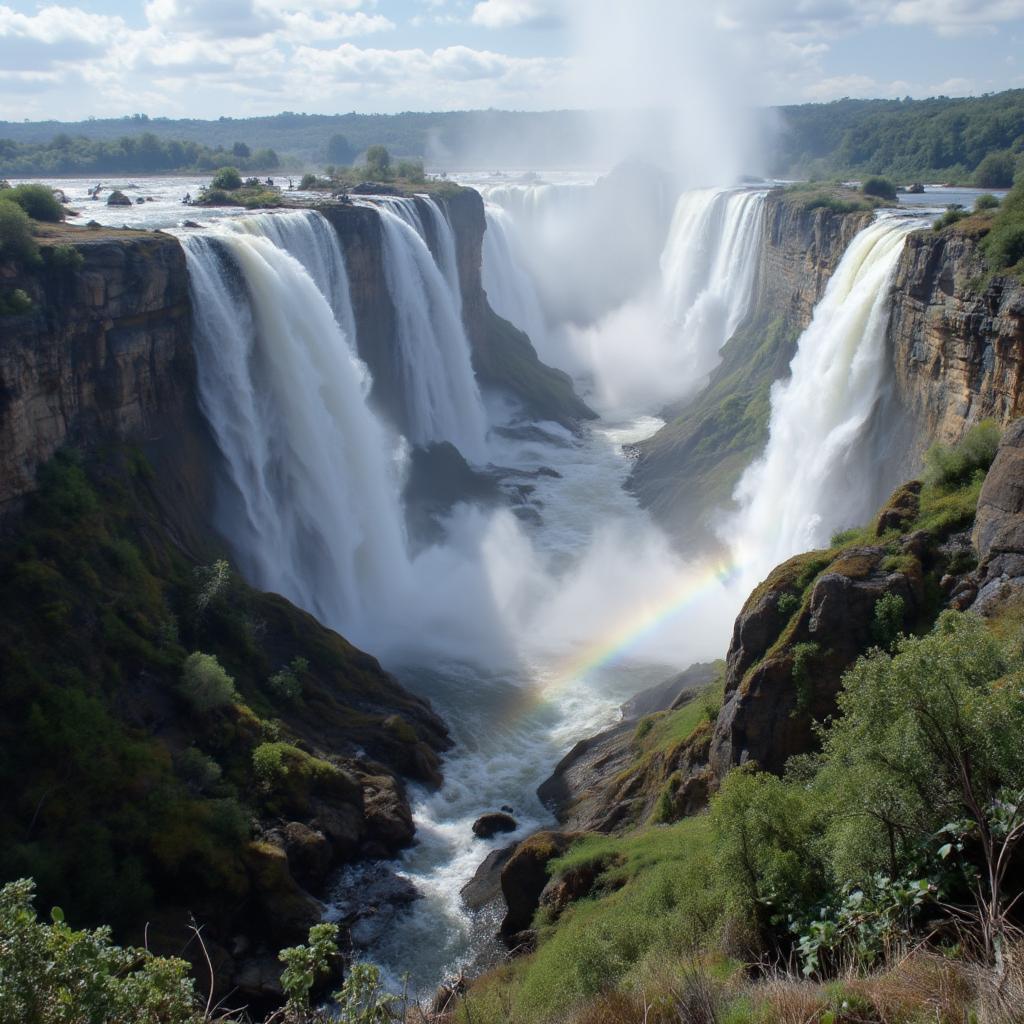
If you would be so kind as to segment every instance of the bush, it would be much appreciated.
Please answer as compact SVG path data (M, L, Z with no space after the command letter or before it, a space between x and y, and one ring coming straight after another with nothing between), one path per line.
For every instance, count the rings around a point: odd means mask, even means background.
M234 191L242 187L242 179L238 170L233 167L222 167L216 173L211 182L211 188L227 191Z
M16 203L33 219L46 222L60 222L64 220L65 214L63 206L56 197L52 189L42 184L22 184L4 192L4 199Z
M947 207L946 212L938 219L934 223L932 228L936 231L941 231L963 219L967 216L967 212L961 204L952 204Z
M7 199L12 190L4 190L0 199L0 260L11 261L24 265L36 264L39 260L39 249L32 235L31 221L22 207Z
M425 179L425 174L422 160L400 160L397 165L397 177L411 183L422 183Z
M895 185L887 179L882 177L871 177L864 181L862 188L863 194L887 200L896 200L897 194Z
M366 154L366 163L368 172L377 179L384 179L389 176L391 168L391 158L387 149L382 145L373 145L368 148Z
M299 190L310 190L315 189L321 186L321 182L315 173L307 173L302 176L299 185Z
M185 659L180 686L180 691L196 713L205 714L231 704L239 698L231 677L218 662L216 656L195 652Z
M936 444L930 447L925 456L924 482L930 486L945 489L960 487L970 482L976 473L986 471L994 459L999 444L1000 430L997 424L990 420L984 420L972 427L957 445L951 446Z
M48 264L57 270L79 271L84 264L84 255L75 247L68 244L61 244L45 250L45 257Z
M886 593L875 603L872 626L872 634L877 646L884 650L889 650L902 631L903 621L905 614L905 602L899 595L892 593Z
M268 679L268 687L274 696L282 700L293 703L300 701L302 694L302 685L299 677L308 670L309 666L307 659L296 656L288 666L282 668Z
M976 199L974 207L975 212L997 209L1000 204L999 198L991 194L983 194Z
M973 178L975 186L983 188L1000 188L1012 186L1014 180L1015 164L1014 154L1009 150L990 153L984 157L975 170Z
M23 289L12 289L0 292L0 316L22 315L32 309L33 304L29 295Z
M154 957L148 950L113 945L109 928L78 932L68 927L59 908L52 910L52 924L39 922L33 906L34 883L23 879L0 887L0 1020L49 1024L77 1024L84 1021L117 1021L121 1024L201 1024L194 985L187 975L188 965L184 960Z
M195 794L204 794L219 783L222 777L222 769L214 760L194 747L189 747L175 757L175 767L178 775Z

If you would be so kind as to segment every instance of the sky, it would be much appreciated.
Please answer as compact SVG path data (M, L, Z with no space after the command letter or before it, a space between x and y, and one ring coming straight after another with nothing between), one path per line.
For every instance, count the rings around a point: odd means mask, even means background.
M148 0L70 0L63 4L0 0L0 120L78 119L139 114L209 118L294 111L328 113L496 108L539 109L670 103L700 75L711 85L701 95L725 91L764 104L822 101L848 96L887 97L976 94L1024 86L1024 0Z

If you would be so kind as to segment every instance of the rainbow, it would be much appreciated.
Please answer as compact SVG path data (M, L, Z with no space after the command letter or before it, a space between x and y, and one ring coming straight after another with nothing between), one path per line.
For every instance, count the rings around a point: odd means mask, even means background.
M726 587L740 576L740 569L733 561L721 561L687 574L660 600L639 609L613 630L577 651L546 678L538 682L531 692L536 702L549 702L573 683L584 680L595 671L620 660L647 638L697 603L716 588Z

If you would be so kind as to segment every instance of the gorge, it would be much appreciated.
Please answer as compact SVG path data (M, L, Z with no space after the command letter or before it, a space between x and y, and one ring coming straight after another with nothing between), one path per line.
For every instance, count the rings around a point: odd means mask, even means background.
M147 744L164 799L153 820L178 821L159 842L105 837L89 846L110 876L139 879L117 923L134 937L143 914L157 914L169 947L184 928L183 888L210 921L220 983L256 998L274 997L273 955L322 915L343 921L357 950L425 998L446 975L495 963L501 899L471 912L458 894L485 857L555 823L535 791L574 743L616 724L621 703L696 663L727 657L722 709L677 759L679 808L699 809L730 766L750 759L773 771L812 745L810 720L831 714L837 689L822 686L811 716L793 715L793 644L830 641L821 674L832 682L870 642L863 620L883 594L898 594L909 614L925 602L920 566L937 554L910 551L919 569L874 543L833 551L832 534L867 524L892 490L918 472L931 442L958 443L983 419L1007 424L1023 411L1024 288L1016 277L985 278L979 241L966 230L934 231L916 209L811 206L803 193L767 184L673 192L657 174L619 171L591 185L438 185L405 195L359 194L160 232L54 226L39 244L75 250L81 265L2 266L3 287L24 289L33 308L5 319L0 356L0 510L7 532L4 559L17 583L5 621L5 673L32 662L49 641L46 623L74 638L48 685L57 695L70 684L101 705L127 749ZM25 839L3 865L16 872L73 833L47 807L96 768L56 757L4 803L0 819ZM199 712L173 695L182 663L197 652L215 655L238 687L238 704ZM600 832L651 810L643 789L607 796ZM27 686L5 697L5 730L18 731L40 699ZM475 840L473 819L510 805L516 831ZM57 859L39 882L48 900L67 902L71 869ZM99 651L101 687L68 681L81 650ZM831 613L839 587L859 616L843 645ZM116 567L117 592L95 593L89 559ZM49 523L81 529L82 558L45 533ZM788 560L814 547L831 552L806 580ZM217 763L218 781L196 781L193 750ZM220 881L198 885L188 858L203 855ZM39 614L38 629L20 640L19 600ZM226 800L253 807L249 822L224 824ZM58 600L54 572L75 582L75 600ZM619 245L596 245L611 223L624 223ZM412 522L412 507L426 508L430 529ZM97 915L99 901L82 896L80 914Z

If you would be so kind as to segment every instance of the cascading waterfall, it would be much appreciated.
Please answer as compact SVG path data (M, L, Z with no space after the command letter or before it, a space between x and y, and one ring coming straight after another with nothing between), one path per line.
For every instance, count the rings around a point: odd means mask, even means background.
M305 268L321 292L329 301L340 326L355 350L356 327L344 257L337 233L321 214L309 209L242 217L224 222L223 228L266 237L279 247L294 256Z
M661 263L664 312L685 350L694 381L699 380L717 364L719 350L739 326L751 306L757 275L766 191L711 189L685 192L677 202Z
M457 301L458 307L461 311L461 288L459 280L454 233L445 211L429 195L423 194L415 198L387 196L376 197L376 201L398 216L418 233L429 248L431 241L420 213L420 203L430 219L430 228L437 251L437 260L446 281Z
M793 554L826 545L834 530L866 522L896 480L884 470L887 462L895 465L892 449L898 425L889 421L887 339L892 281L907 234L928 222L884 214L857 235L845 253L797 346L789 379L775 384L772 390L769 440L764 455L745 472L734 494L742 509L726 534L736 547L738 564L757 567L759 575Z
M277 591L357 641L367 636L369 610L403 590L408 572L404 528L388 440L367 405L365 373L325 296L300 261L259 233L231 228L181 236L191 281L200 404L223 457L231 494L219 514L247 579L257 586ZM298 225L275 217L266 226L266 236Z
M409 440L417 445L441 440L453 443L470 461L486 462L485 438L487 426L481 395L472 368L469 343L462 323L459 296L445 279L421 234L391 208L390 204L369 203L378 210L383 230L385 276L395 310L400 373Z
M488 202L485 206L486 228L483 244L482 273L483 285L492 309L527 334L543 355L546 349L547 330L539 296L526 267L526 263L511 218L503 208Z

